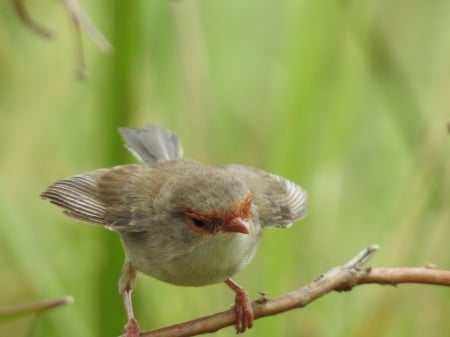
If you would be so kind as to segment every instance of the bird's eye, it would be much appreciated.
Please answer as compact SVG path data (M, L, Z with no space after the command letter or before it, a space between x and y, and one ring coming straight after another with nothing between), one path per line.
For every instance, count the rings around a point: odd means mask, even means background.
M196 227L201 229L205 229L207 226L206 222L200 219L196 218L192 218L192 222Z
M211 234L217 230L219 223L217 219L208 214L204 214L196 212L189 210L183 211L184 215L186 224L188 225L190 229L198 234Z

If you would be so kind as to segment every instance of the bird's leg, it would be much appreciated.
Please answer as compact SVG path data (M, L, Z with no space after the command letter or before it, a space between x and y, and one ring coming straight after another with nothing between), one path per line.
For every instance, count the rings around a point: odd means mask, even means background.
M127 287L122 291L124 302L125 308L127 313L127 317L128 319L127 323L124 327L125 337L138 337L140 329L137 321L134 317L131 298L132 289L131 287Z
M235 293L235 303L234 308L236 316L236 325L235 325L237 333L243 333L247 328L251 328L253 324L254 317L252 305L248 295L246 291L240 286L231 279L228 279L224 281Z
M127 315L128 321L124 328L125 337L138 337L140 328L137 321L134 317L131 295L135 277L136 277L136 272L130 263L126 262L123 268L119 281L119 289L123 297L124 304Z

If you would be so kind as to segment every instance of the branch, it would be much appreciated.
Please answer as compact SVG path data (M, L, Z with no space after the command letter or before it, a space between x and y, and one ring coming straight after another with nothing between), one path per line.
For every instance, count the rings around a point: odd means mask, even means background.
M32 313L39 312L59 307L65 305L73 303L73 298L70 296L64 296L64 297L31 303L29 303L8 307L0 308L0 321L6 319Z
M402 283L417 283L450 286L450 271L432 269L427 267L417 268L362 268L362 265L370 259L379 248L376 244L363 250L344 265L336 267L321 275L310 283L285 295L270 300L263 294L261 298L252 302L255 319L273 315L294 309L304 307L324 295L333 291L347 291L358 285L375 283L385 285L396 285ZM193 320L141 333L139 337L176 337L191 336L214 332L222 328L233 325L235 321L235 314L233 309L228 310Z

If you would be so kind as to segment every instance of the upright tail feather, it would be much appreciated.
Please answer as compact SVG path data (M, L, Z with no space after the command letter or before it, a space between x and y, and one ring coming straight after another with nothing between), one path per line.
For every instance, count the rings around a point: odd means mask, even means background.
M182 157L182 148L176 135L158 126L152 125L148 125L143 128L138 129L134 128L120 128L119 130L129 151L135 155L139 160L149 165L151 165L164 160L178 159Z

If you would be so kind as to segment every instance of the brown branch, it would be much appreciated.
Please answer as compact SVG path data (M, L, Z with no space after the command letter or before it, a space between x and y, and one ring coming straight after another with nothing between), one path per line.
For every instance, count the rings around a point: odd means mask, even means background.
M317 278L310 283L285 295L272 299L267 299L265 295L252 303L255 319L273 315L297 308L301 308L328 293L335 291L347 291L358 285L375 283L380 284L396 285L402 283L417 283L450 286L450 271L440 270L425 267L419 268L362 268L363 264L377 251L378 246L374 245L367 248L345 264L334 268ZM214 332L222 328L233 325L235 321L234 310L228 310L193 320L141 333L139 337L174 337L191 336Z
M73 302L73 298L70 296L64 296L64 297L31 303L27 303L8 307L0 308L0 319L6 319L4 318L14 317L26 314L43 311L59 307L63 305L71 304Z

